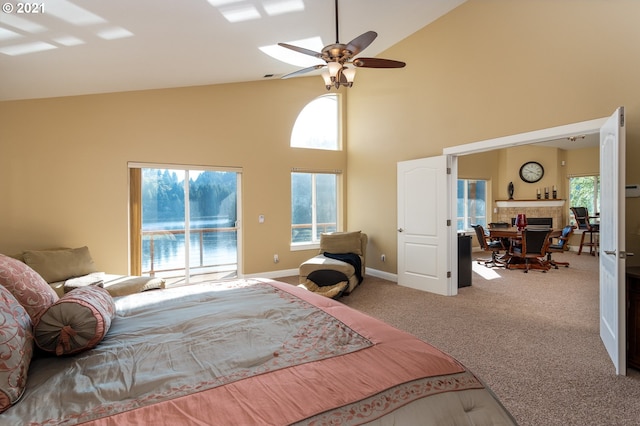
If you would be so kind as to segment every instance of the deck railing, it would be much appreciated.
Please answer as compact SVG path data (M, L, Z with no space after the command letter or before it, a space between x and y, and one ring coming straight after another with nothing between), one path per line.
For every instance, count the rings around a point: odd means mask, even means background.
M182 236L184 241L186 238L186 231L183 229L179 230L164 230L142 231L143 240L148 237L149 243L149 269L141 272L144 274L148 274L153 277L156 273L167 272L184 271L184 268L169 268L156 269L155 248L156 240L160 238L166 239L168 235L175 240L177 236ZM237 262L231 263L213 263L205 264L204 248L205 234L216 234L228 232L237 232L238 227L224 227L220 228L207 228L191 229L189 232L190 239L193 235L198 235L198 254L199 262L193 265L189 265L189 269L194 270L208 268L216 268L237 266ZM194 247L189 242L191 250ZM163 266L157 265L160 268Z
M147 270L143 270L142 274L148 274L152 277L159 273L184 271L184 268L163 268L162 265L156 265L156 260L155 256L156 248L156 240L161 239L166 239L169 235L173 240L178 236L182 236L184 241L187 232L183 229L160 229L142 231L143 240L146 238L149 242L149 266ZM232 233L238 232L238 227L224 227L220 228L205 228L193 229L189 231L190 237L197 234L198 238L197 248L199 263L188 266L192 270L219 268L237 266L237 263L211 263L205 264L205 250L204 243L206 234ZM331 232L336 230L336 223L320 223L316 225L318 233ZM292 234L293 235L294 230L303 230L307 229L311 232L312 228L312 224L297 224L291 226ZM192 250L194 246L190 244Z
M299 240L299 239L295 237L295 231L308 230L310 236L313 228L313 224L293 224L291 227L291 234L293 242L310 242L310 239L305 237L303 240ZM334 223L320 223L316 224L318 234L323 233L336 231L337 225L334 221Z

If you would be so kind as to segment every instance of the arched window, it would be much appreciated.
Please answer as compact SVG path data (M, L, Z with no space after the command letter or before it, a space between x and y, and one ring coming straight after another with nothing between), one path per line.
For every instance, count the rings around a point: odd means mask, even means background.
M305 148L331 150L340 150L339 125L339 99L337 94L327 94L319 97L308 103L302 110L297 118L292 131L290 146L298 148Z

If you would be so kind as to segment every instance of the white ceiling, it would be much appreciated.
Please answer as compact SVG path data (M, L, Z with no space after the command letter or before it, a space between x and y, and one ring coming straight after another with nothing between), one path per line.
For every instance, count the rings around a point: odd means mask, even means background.
M0 100L23 99L261 80L267 78L279 78L302 67L285 64L263 53L258 47L284 42L292 43L319 35L324 45L335 43L334 0L44 0L29 4L43 5L28 13L17 13L17 1L4 0L0 20ZM461 4L466 0L342 0L339 5L339 41L344 43L369 30L377 31L378 37L360 56L375 56ZM255 19L231 23L226 17L239 10L253 12ZM25 47L44 49L32 53L14 54ZM388 58L404 61L410 66L411 58ZM294 10L286 13L277 12L282 8ZM360 72L378 72L373 69Z

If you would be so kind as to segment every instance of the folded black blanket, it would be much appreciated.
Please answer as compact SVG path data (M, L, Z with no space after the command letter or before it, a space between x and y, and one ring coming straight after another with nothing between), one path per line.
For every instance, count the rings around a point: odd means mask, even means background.
M360 256L354 253L342 253L338 254L334 253L325 252L322 254L326 257L345 262L353 266L355 270L355 274L358 280L358 284L362 283L363 278L362 273L362 265Z

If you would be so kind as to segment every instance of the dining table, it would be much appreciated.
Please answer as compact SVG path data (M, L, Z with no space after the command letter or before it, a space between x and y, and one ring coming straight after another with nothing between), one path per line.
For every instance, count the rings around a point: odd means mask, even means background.
M513 255L512 248L521 244L522 236L522 231L515 227L507 227L503 228L488 228L490 238L501 239L506 249L504 254L501 255L498 259L503 263L507 269L519 269L525 267L519 263L521 258ZM556 230L550 229L550 233L548 238L558 238L561 234L563 230ZM530 229L537 228L537 226L532 226L527 228Z

